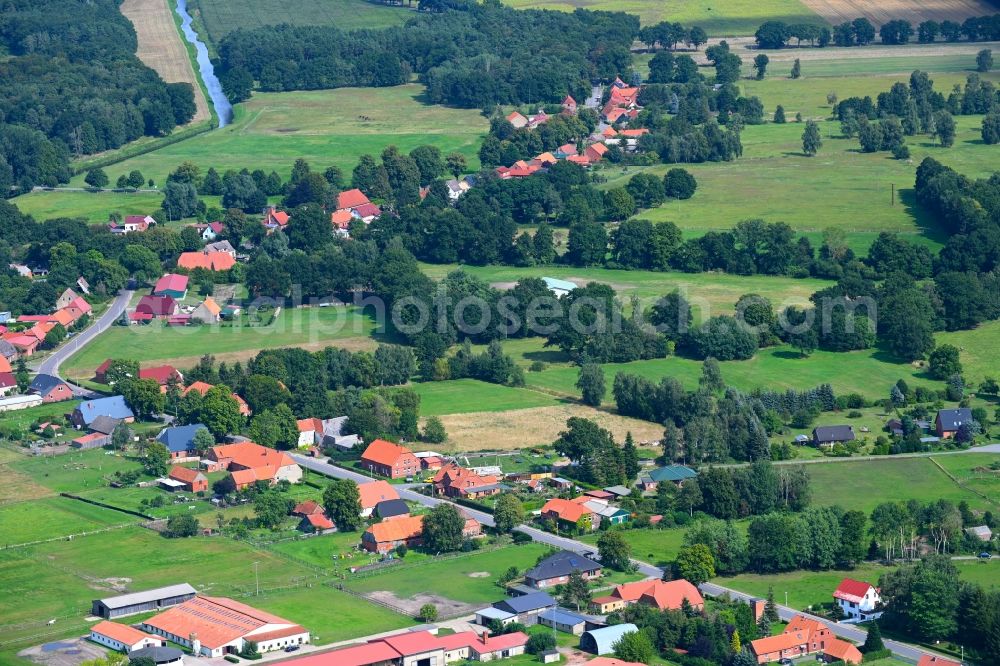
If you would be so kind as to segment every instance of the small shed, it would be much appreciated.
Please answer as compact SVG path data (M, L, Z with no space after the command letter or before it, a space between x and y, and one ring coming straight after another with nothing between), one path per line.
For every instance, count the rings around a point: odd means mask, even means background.
M581 637L580 649L599 655L609 654L614 651L613 645L622 638L625 634L638 631L637 625L629 623L622 624L599 628L584 632Z
M544 664L556 663L560 661L560 653L554 649L544 650L538 654L539 661Z
M493 621L497 621L504 625L508 624L516 620L516 615L512 613L492 607L488 607L476 611L476 623L485 626L489 626Z

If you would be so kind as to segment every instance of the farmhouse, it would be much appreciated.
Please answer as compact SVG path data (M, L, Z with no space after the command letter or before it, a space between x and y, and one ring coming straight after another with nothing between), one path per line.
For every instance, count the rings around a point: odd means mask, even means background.
M240 652L247 641L252 641L261 653L283 649L288 646L307 644L310 639L309 631L292 622L228 598L220 597L197 596L143 622L142 628L155 635L160 636L191 650L196 656L217 657Z
M582 634L580 644L581 649L597 655L609 654L614 652L614 646L625 634L639 631L637 626L628 622L616 625L590 630Z
M564 527L579 528L587 530L594 529L594 515L591 509L580 503L558 498L554 498L547 501L540 511L543 519L553 520Z
M183 376L177 369L170 365L163 365L139 370L139 379L153 379L161 388L161 392L165 392L168 385L172 380L179 384L183 382Z
M690 468L683 465L673 464L667 466L658 468L645 473L640 474L639 481L640 488L644 491L655 491L660 483L673 483L678 486L682 486L685 480L697 477L697 472Z
M696 586L684 579L671 581L649 580L618 585L609 596L595 598L592 602L593 607L602 614L617 611L629 605L639 603L651 606L659 610L679 610L686 600L694 610L703 610L705 601Z
M834 602L843 612L848 619L860 622L878 618L883 614L877 610L881 602L879 589L866 582L844 578L833 593Z
M277 210L273 207L269 207L265 212L265 215L262 221L262 225L270 232L276 229L284 229L289 222L290 217L287 212Z
M148 647L165 645L165 640L149 635L130 626L104 620L93 626L90 631L89 639L104 646L127 654L140 649Z
M589 498L585 496L577 498L571 501L581 503L593 513L592 520L595 528L599 527L602 521L607 521L608 524L621 524L628 521L632 515L629 512L609 503L603 499Z
M17 382L15 376L10 372L0 372L0 396L6 395L17 388Z
M287 453L261 446L252 442L246 441L240 443L213 447L209 450L203 463L210 471L229 470L238 491L264 479L273 485L282 480L297 484L302 478L302 470Z
M225 226L222 222L216 221L208 223L201 223L192 225L198 232L203 241L214 241L217 237L225 232Z
M135 420L134 415L122 396L112 396L83 402L76 407L71 415L71 422L78 428L90 426L98 417L103 416L121 420L130 423Z
M361 544L364 549L374 553L385 554L400 546L404 545L410 548L418 546L422 543L423 521L423 516L401 517L371 525L362 535Z
M502 487L495 476L481 476L472 470L464 468L454 463L450 463L440 469L433 478L434 489L436 494L454 497L473 499L499 494Z
M544 559L525 573L525 581L527 585L540 589L566 583L572 573L579 572L585 580L591 580L600 577L602 573L601 565L579 554L567 550L563 550Z
M356 435L342 435L343 428L347 421L347 416L327 419L312 418L297 420L299 434L298 447L319 446L335 446L342 449L352 449L361 439Z
M966 425L973 420L972 411L968 408L959 408L955 409L946 409L938 411L935 421L935 427L938 438L953 438L958 432L962 425Z
M176 465L171 468L167 478L182 484L182 489L189 492L204 492L208 490L208 481L206 476L198 470Z
M421 468L420 462L410 449L381 439L375 439L366 449L361 457L362 466L370 472L394 479L400 478L411 477L419 473Z
M992 540L993 533L990 527L986 525L982 525L978 526L974 526L965 528L965 532L983 542L988 542Z
M170 454L171 459L175 460L192 459L197 458L197 452L194 442L195 436L199 430L207 430L206 426L201 423L164 428L157 436L156 440L165 446Z
M188 287L188 278L186 275L172 274L166 274L157 281L153 289L152 294L156 296L170 296L176 300L180 300L186 298Z
M119 222L114 220L110 221L108 225L110 232L117 235L126 235L129 233L142 232L147 230L151 225L155 225L156 221L150 216L129 215L125 217L123 221Z
M220 322L222 309L213 298L209 296L191 312L191 319L196 319L202 323L213 324Z
M146 612L154 611L181 603L194 597L197 592L192 586L185 583L150 590L122 595L93 601L91 614L100 617L108 619Z
M185 396L192 391L197 392L204 397L213 387L213 385L200 381L196 381L184 389L181 396ZM230 394L232 398L238 405L240 413L244 416L250 416L252 412L243 398L234 392Z
M68 400L73 398L73 393L71 387L65 382L55 376L44 374L39 374L32 381L27 392L40 396L44 403L48 403Z
M359 484L358 486L360 498L360 503L362 508L361 515L364 517L370 517L378 504L385 501L401 499L395 487L383 480L377 480Z
M794 659L811 654L818 653L830 660L840 660L852 664L862 664L862 655L854 645L834 637L829 628L821 622L798 614L789 623L782 634L759 639L751 642L750 647L760 665L787 658Z
M380 501L375 508L374 515L383 520L405 516L409 516L410 510L406 502L400 499Z
M813 429L813 443L817 446L832 446L838 443L845 443L856 439L855 434L851 425L836 425L832 426L820 426Z
M336 527L332 520L323 513L311 514L304 516L297 527L300 531L307 533L315 533L320 534L335 531Z
M165 318L177 314L178 310L178 306L176 301L173 297L167 296L162 296L146 295L141 298L134 311L138 315L147 315L153 318Z
M94 432L73 439L69 445L73 448L83 450L98 448L106 446L110 444L111 440L110 436L104 433Z

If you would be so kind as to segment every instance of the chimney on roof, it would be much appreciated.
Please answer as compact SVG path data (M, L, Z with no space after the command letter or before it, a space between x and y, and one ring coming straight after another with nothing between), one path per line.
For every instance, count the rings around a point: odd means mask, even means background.
M481 642L485 645L487 644L490 633L490 629L486 629L481 635Z

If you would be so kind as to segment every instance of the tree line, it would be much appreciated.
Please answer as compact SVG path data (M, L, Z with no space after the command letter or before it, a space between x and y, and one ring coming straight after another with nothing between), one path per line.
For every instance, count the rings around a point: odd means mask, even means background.
M980 41L995 41L1000 39L1000 14L970 17L961 23L948 20L940 22L929 20L920 23L915 30L911 22L900 19L887 20L877 29L867 18L861 17L836 25L831 32L829 27L810 24L789 24L783 21L773 20L761 24L755 33L755 40L760 49L779 49L788 46L790 40L796 39L796 46L802 46L802 42L807 41L810 45L822 48L832 44L839 47L864 46L875 41L876 33L883 45L906 45L915 35L919 43L933 43L940 38L948 42L957 42L963 39L971 42Z
M281 26L231 32L218 43L220 79L231 101L244 101L254 88L265 91L337 88L347 86L379 87L405 84L415 72L426 85L429 101L468 108L491 108L498 104L557 102L569 93L583 100L589 93L591 80L609 80L631 66L629 47L639 30L638 18L622 13L581 11L570 13L513 10L496 3L454 3L447 11L416 15L402 27L344 32L334 27ZM354 46L364 42L363 50Z
M8 55L0 82L0 176L0 191L6 192L13 187L24 193L36 185L54 186L70 179L69 158L115 148L143 136L161 136L190 121L195 112L193 87L187 83L167 83L136 57L137 39L132 23L121 13L115 0L99 0L83 4L70 0L54 0L42 4L29 0L10 0L0 18L0 42Z

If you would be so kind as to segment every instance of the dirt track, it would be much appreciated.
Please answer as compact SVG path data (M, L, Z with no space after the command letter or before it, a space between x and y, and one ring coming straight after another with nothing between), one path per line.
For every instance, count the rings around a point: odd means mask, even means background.
M920 2L908 0L801 0L804 5L831 23L835 25L861 17L866 17L877 26L894 19L909 20L915 26L925 20L943 21L950 20L961 23L965 18L992 15L998 10L983 0L924 0Z
M137 56L147 65L153 69L168 83L185 82L193 84L196 112L192 122L197 122L209 119L210 115L208 104L193 67L181 35L174 21L172 11L168 4L168 0L123 0L120 10L134 25L138 38L138 47Z

